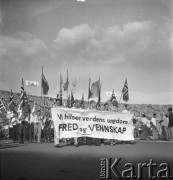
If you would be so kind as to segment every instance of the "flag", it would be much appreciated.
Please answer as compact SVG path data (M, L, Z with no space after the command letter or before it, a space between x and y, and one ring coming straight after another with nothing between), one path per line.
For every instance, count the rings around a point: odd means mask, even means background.
M100 105L101 99L101 85L100 83L99 89L99 93L97 105ZM99 80L100 82L100 79Z
M129 100L129 96L128 87L127 80L126 78L123 89L122 90L123 96L123 100L127 102Z
M8 105L9 106L9 110L14 112L15 110L15 106L17 105L13 102L14 96L12 91L11 89L10 99L9 97L10 101Z
M71 107L71 103L70 96L69 94L67 101L67 105L66 105L69 109Z
M77 78L74 78L76 79L72 82L72 85L75 89L77 85Z
M92 95L90 87L90 77L89 79L89 84L88 95L88 99L90 99Z
M35 101L31 112L32 115L35 111Z
M34 86L38 87L39 85L39 83L35 81L27 80L25 82L27 87L28 86Z
M23 80L22 78L21 88L20 101L18 109L19 117L21 117L24 105L24 85Z
M63 87L65 92L66 90L67 92L69 83L68 78L68 70L67 72L67 78L66 83L64 83Z
M59 92L60 96L60 106L62 106L62 88L63 82L62 77L60 72L60 94Z
M71 107L73 107L74 103L75 103L74 98L72 91L71 92Z
M28 102L28 98L26 92L24 92L24 99L23 110L23 114L27 115L31 113L30 107Z
M48 82L45 77L42 71L42 83L43 95L47 95L48 93L49 87Z
M6 112L6 109L1 98L0 99L0 109L4 109Z
M93 83L92 82L91 89L91 97L89 98L92 98L99 97L100 85L100 80L97 81Z
M118 107L118 102L115 95L114 90L114 88L111 96L111 99L110 100L113 105L113 106Z
M84 93L82 93L82 98L80 104L81 106L84 102Z

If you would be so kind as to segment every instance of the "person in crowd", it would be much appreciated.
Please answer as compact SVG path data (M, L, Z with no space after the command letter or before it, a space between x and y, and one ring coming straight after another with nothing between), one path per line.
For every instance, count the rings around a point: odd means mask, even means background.
M46 117L46 121L45 121L43 130L45 142L49 143L51 140L51 123L50 114L47 114Z
M156 124L158 135L158 139L162 139L162 132L161 123L162 121L161 116L157 118L156 119Z
M165 117L167 116L163 113L161 113L161 122L162 136L163 140L167 141L168 139L168 127L169 121L168 117Z
M59 148L60 147L59 140L59 135L60 137L59 132L59 126L58 128L54 122L53 120L54 134L54 147ZM54 103L53 107L60 107L60 99L57 99L55 105Z
M142 121L142 129L141 140L149 140L150 138L150 119L149 121L144 113L142 116L141 123Z
M18 116L17 112L16 114L15 112L14 117L12 117L11 122L11 123L13 126L13 141L14 143L19 142L19 126L20 122Z
M127 104L125 104L124 107L125 109L121 112L124 113L130 113L130 109L131 109L129 105Z
M34 119L34 143L35 141L36 136L37 138L37 143L40 143L41 135L42 126L41 125L42 119L41 115L41 111L39 109L36 114L35 112Z
M26 130L26 126L25 121L26 115L24 115L20 118L18 119L22 122L19 124L19 142L20 144L24 144L26 135L25 136Z
M168 108L168 112L169 116L168 114L169 122L168 126L169 130L169 139L173 139L173 116L172 107L170 107Z
M155 113L153 113L153 117L151 119L151 124L152 136L152 140L157 140L158 138L157 124L156 122L157 114Z

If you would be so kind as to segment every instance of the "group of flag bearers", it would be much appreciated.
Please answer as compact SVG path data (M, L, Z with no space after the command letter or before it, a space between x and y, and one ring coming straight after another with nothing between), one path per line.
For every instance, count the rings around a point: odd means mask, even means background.
M13 94L11 90L10 101L8 105L11 112L13 111L13 116L9 118L11 125L10 131L13 136L13 141L15 142L24 143L24 141L35 142L40 143L42 133L43 131L45 142L50 142L54 136L54 143L56 148L60 146L58 135L54 134L55 133L54 129L59 127L54 126L51 118L50 109L47 113L41 114L41 107L45 113L45 95L47 95L49 90L48 82L45 77L43 73L43 69L42 67L41 86L41 96L43 95L44 106L39 106L40 109L36 111L35 108L36 104L35 103L31 112L29 104L27 95L24 90L24 86L23 79L22 80L20 97L20 101L17 112L15 112L15 104L13 101ZM51 107L58 107L79 108L86 109L86 108L99 110L106 111L110 111L109 103L101 104L101 86L100 79L90 85L90 77L89 79L88 100L88 104L84 100L84 94L82 94L82 98L79 104L75 104L74 98L72 89L70 94L68 94L69 81L68 78L68 70L66 83L63 84L62 77L60 73L60 89L56 99ZM157 126L156 117L155 113L152 118L142 113L142 117L132 117L136 122L140 122L142 131L141 139L148 139L152 128L152 133L153 139L158 139L158 134L163 134L165 140L173 136L172 127L172 120L171 109L169 109L169 115L167 118L167 126L160 126L160 132ZM115 95L114 90L113 91L110 100L111 105L118 108L122 97L126 103L129 99L128 84L126 79L123 87L122 92L119 103L118 102ZM103 139L91 138L88 137L84 138L80 138L84 141L89 145L95 144L96 145L101 145L104 141ZM65 105L63 102L62 95L63 89L67 92L67 100ZM0 102L0 109L7 111L3 103L3 99L1 97ZM130 113L129 106L125 105L125 109L122 113ZM96 105L89 99L98 97L98 101ZM79 139L74 138L74 142L75 146L79 146ZM111 145L115 145L117 140L111 140ZM162 118L161 122L166 124L166 118ZM73 82L73 87L76 87L76 81ZM65 141L67 144L68 142L66 139ZM168 137L168 131L170 135Z

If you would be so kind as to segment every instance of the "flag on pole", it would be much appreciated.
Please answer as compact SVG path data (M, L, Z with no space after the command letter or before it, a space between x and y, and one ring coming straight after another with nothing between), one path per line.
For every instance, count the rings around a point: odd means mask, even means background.
M75 89L77 85L77 78L74 78L76 79L72 82L72 85Z
M84 93L82 93L82 98L80 104L81 106L84 102Z
M59 92L60 96L60 105L61 107L63 102L62 101L62 92L63 80L60 72L60 94Z
M1 98L0 99L0 109L4 109L6 112L6 109Z
M49 87L48 82L45 77L42 71L42 83L43 95L47 95L49 90Z
M118 102L115 95L114 90L114 88L112 92L111 99L110 100L113 106L118 107Z
M31 113L30 107L28 102L28 98L26 92L24 92L24 101L23 110L23 114L27 115Z
M74 99L73 92L71 90L71 107L73 107L75 102Z
M129 95L128 88L127 80L126 78L123 89L122 90L123 95L123 99L126 103L129 99Z
M11 91L10 98L9 99L10 101L8 105L9 106L9 110L14 112L15 110L15 106L17 105L13 102L14 96L12 90Z
M32 115L34 113L36 108L35 107L35 101L31 112Z
M92 82L91 89L91 94L90 98L92 98L99 97L100 85L100 80L97 81L93 83Z
M24 88L23 77L22 79L21 88L20 101L18 109L19 117L23 116L22 115L22 113L24 105L24 94L25 96L24 92Z
M68 91L68 87L69 83L68 78L68 69L67 71L67 77L66 84L65 82L63 86L64 90L64 91Z
M101 83L99 86L99 93L97 105L100 105L101 99ZM100 82L100 79L99 80Z
M69 94L67 101L67 103L66 107L70 108L71 107L71 103L70 96Z
M90 99L92 95L90 87L90 77L89 79L89 84L88 95L88 99Z
M27 87L28 86L33 86L38 87L39 85L39 83L35 81L27 80L25 82Z

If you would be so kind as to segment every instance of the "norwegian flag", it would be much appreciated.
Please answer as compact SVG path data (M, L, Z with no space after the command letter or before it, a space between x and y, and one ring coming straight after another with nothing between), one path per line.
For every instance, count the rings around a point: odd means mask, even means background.
M129 99L129 95L128 88L127 80L126 78L123 89L122 90L123 95L123 99L126 103Z
M15 110L15 106L17 105L13 102L14 96L12 91L11 89L11 94L9 99L10 101L8 105L9 106L9 110L14 112Z
M6 109L1 98L0 99L0 109L4 109L6 112Z
M26 94L24 90L24 85L23 80L22 78L21 88L20 101L18 109L19 117L21 117L24 106L24 102L25 100L24 97L25 99L25 94Z

